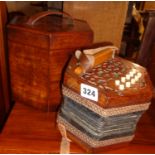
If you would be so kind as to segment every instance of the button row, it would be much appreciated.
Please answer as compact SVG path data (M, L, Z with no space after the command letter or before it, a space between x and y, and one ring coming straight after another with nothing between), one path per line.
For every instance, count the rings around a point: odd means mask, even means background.
M125 77L121 77L121 79L119 80L115 80L115 85L119 87L119 90L123 90L126 88L124 87L130 88L132 84L134 84L141 78L142 74L142 73L136 71L138 70L135 69L131 69L133 70L129 72Z

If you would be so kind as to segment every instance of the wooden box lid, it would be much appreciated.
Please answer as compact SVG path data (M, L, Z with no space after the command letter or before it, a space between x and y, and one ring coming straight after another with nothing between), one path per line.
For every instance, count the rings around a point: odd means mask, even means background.
M93 33L86 21L78 20L79 19L74 19L69 15L67 13L53 12L49 11L45 11L34 15L30 17L24 16L13 19L8 26L8 36L9 40L12 40L21 43L42 48L51 49L60 49L80 47L86 46L88 43L88 39L92 43ZM66 17L62 16L64 15L68 16Z

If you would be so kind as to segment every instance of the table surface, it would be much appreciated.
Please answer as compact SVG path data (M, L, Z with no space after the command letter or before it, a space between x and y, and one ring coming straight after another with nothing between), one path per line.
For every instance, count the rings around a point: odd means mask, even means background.
M59 132L56 127L56 112L44 112L40 111L28 106L21 103L15 103L15 105L13 108L0 136L0 153L45 153L43 154L50 153L59 153L61 137ZM148 111L144 113L138 124L134 140L127 146L116 149L104 150L104 149L99 153L155 153L155 112L154 114L155 108L155 99L153 99L152 103ZM77 145L72 142L71 144L70 153L84 153L86 152Z

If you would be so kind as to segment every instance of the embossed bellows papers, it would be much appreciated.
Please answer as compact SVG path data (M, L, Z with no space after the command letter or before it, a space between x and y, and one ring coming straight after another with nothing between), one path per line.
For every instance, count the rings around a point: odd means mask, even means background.
M68 138L72 140L79 139L75 141L81 143L82 143L86 146L93 148L97 148L131 141L133 139L136 128L137 123L142 115L149 107L152 96L152 87L151 82L147 73L146 69L138 65L126 60L119 57L115 56L115 53L118 49L112 46L106 46L95 49L80 51L79 50L75 52L75 56L73 56L68 65L64 75L64 79L62 89L63 98L63 102L58 115L57 122L65 128Z

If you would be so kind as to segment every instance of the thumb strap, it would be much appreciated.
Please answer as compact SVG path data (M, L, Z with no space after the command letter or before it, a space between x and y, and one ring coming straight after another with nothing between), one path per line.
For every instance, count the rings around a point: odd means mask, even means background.
M58 122L58 127L60 132L62 136L61 142L60 145L60 154L69 154L70 152L70 144L71 140L67 137L66 129L65 126L59 123Z

